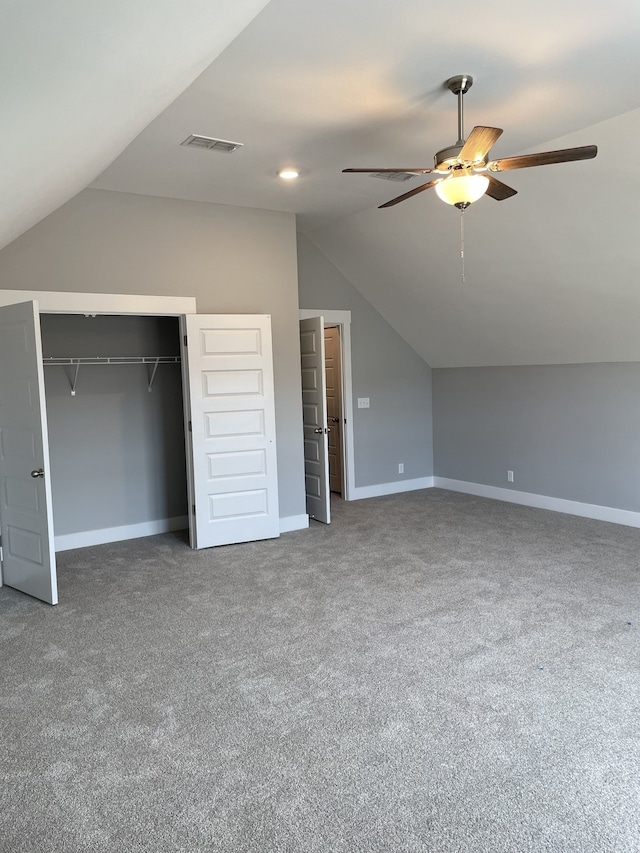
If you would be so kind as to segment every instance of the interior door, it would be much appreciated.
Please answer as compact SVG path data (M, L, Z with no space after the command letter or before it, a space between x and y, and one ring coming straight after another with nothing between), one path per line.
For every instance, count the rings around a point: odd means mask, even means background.
M341 494L343 489L342 440L342 384L340 332L338 326L324 327L327 415L330 429L328 440L329 484L331 491Z
M49 456L39 318L37 303L27 302L0 307L0 531L3 557L2 570L5 584L51 604L58 602L50 480Z
M310 517L325 523L330 523L330 502L328 452L328 437L329 429L327 423L324 337L324 322L322 317L300 320L301 365L302 385L305 475L306 509Z
M189 468L190 534L192 547L199 548L278 537L280 533L278 497L274 394L270 315L203 315L195 314L182 317L185 402L188 423L187 436L187 463Z

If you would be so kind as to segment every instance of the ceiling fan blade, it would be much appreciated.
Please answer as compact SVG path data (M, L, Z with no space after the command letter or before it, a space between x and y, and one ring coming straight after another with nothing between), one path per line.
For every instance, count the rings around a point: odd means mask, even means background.
M441 181L443 179L438 178L411 190L393 199L386 203L379 206L380 209L389 207L405 200L430 188Z
M472 130L461 151L459 157L460 160L471 162L483 161L489 151L503 132L503 129L481 126L476 126Z
M522 168L591 159L597 155L597 146L593 145L559 150L499 159L486 164L489 171L507 171Z
M412 173L423 174L430 173L434 170L430 168L393 168L386 167L382 168L352 168L342 169L343 173Z
M511 197L517 193L517 191L488 174L489 184L485 194L496 200L504 200Z

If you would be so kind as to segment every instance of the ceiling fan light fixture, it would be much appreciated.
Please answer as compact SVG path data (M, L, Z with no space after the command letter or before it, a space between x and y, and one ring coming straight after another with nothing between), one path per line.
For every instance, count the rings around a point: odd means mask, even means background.
M464 209L484 195L489 185L489 179L486 175L464 173L456 175L452 174L435 185L436 192L440 199L446 203Z

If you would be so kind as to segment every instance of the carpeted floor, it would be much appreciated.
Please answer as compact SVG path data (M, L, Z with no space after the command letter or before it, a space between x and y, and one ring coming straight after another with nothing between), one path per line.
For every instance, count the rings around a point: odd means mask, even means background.
M374 853L380 851L421 853L639 853L640 844L640 530L433 490L334 505L334 522L266 541L193 553L182 536L166 535L59 554L60 604L53 609L7 588L0 590L0 849L13 853L81 851L245 851L249 853Z

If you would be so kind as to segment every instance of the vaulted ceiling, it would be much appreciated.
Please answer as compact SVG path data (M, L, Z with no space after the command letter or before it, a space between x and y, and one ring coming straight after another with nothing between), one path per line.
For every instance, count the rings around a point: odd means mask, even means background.
M427 0L276 0L232 3L159 0L108 4L79 0L60 11L43 2L12 5L13 34L4 26L3 87L9 91L3 147L7 178L0 235L7 242L86 185L104 189L295 212L299 227L432 366L640 360L640 263L636 249L639 177L630 156L640 132L640 93L636 85L640 36L640 6L633 0L540 0L534 7L493 0L478 5L465 0L447 6ZM461 273L459 212L441 202L432 189L385 211L377 205L425 181L417 176L402 184L340 172L346 166L432 165L434 151L456 142L456 102L443 83L459 72L475 77L465 101L466 130L479 123L504 128L491 157L589 144L600 148L596 160L516 171L503 177L519 194L499 203L485 196L465 212L465 281ZM219 154L179 145L191 132L244 143L234 154ZM297 182L285 184L275 174L284 165L296 165L302 173Z
M3 165L0 192L0 248L12 240L87 186L164 109L200 74L249 22L268 0L179 0L66 0L62 4L38 0L10 0L2 4L0 35L0 100L1 106L0 161Z

